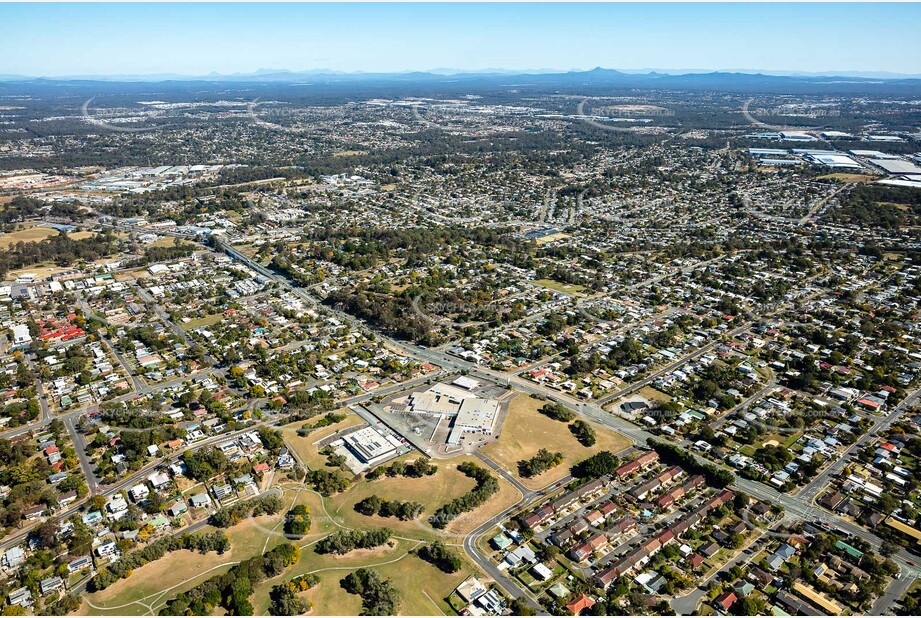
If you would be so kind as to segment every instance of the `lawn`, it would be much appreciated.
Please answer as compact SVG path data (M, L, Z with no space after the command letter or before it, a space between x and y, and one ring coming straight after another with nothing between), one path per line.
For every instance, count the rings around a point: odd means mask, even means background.
M673 398L671 396L650 386L646 386L638 391L639 395L652 402L662 404L670 402Z
M629 447L632 443L629 438L617 432L589 421L597 436L596 445L584 448L575 438L565 423L551 419L537 411L548 402L525 395L519 395L510 402L508 413L497 441L484 447L481 452L518 477L518 461L531 458L542 448L555 452L562 452L564 456L563 464L529 479L520 479L525 486L532 489L542 488L565 477L573 464L602 450L609 450L616 453Z
M19 242L36 242L57 235L58 231L49 227L32 226L9 233L0 236L0 248L5 249Z
M863 174L843 173L832 173L834 174L829 174L819 177L819 179L830 179L848 183L859 183L870 182L880 179L876 176Z
M213 576L225 571L238 562L260 554L285 541L283 536L273 531L280 531L285 512L296 503L306 504L311 511L312 523L310 533L301 540L302 544L315 541L337 528L330 518L325 516L319 496L305 491L287 490L285 494L285 510L275 515L248 519L226 530L231 546L230 550L221 556L215 553L202 554L188 551L173 552L136 570L127 578L122 579L103 591L83 596L85 601L79 612L84 614L139 615L148 613L148 608L139 603L162 605L178 594ZM200 532L208 532L214 529L206 525ZM97 608L90 607L86 601L93 603Z
M0 249L7 249L11 246L19 242L37 242L58 235L59 231L53 228L38 226L32 226L9 233L0 235ZM78 240L92 237L96 233L89 231L80 231L67 234L71 239Z
M584 286L576 284L568 284L549 279L541 279L533 281L535 284L548 289L565 294L579 296L583 295Z
M386 477L371 481L362 478L344 493L333 496L327 500L327 508L333 516L341 517L342 523L349 527L389 527L413 536L434 538L437 533L425 522L425 518L435 512L439 507L471 490L475 485L474 481L457 470L457 465L464 461L476 461L468 456L449 460L433 460L439 469L434 475L420 479L405 477ZM421 521L401 521L396 518L361 515L354 510L355 503L373 494L386 499L417 502L425 506ZM410 461L418 457L416 452L401 458L405 461Z
M158 612L171 598L217 574L224 572L240 561L260 554L287 540L274 532L281 529L286 511L296 503L306 504L310 510L312 523L309 534L294 543L302 548L301 560L281 575L258 585L251 599L258 614L267 614L271 586L303 574L316 573L321 577L320 584L303 595L314 604L313 615L357 615L361 605L360 598L345 592L338 583L341 578L360 567L374 567L385 578L392 579L402 595L401 614L416 615L436 615L452 612L445 600L459 583L477 571L459 546L461 538L445 538L463 557L464 567L456 574L446 574L409 553L423 544L422 538L432 538L432 534L407 526L405 532L392 525L398 536L389 545L373 549L354 551L344 556L320 555L313 551L315 542L344 525L351 526L360 520L362 528L376 527L375 519L336 513L332 500L325 503L317 494L293 485L286 485L284 511L276 515L247 520L227 530L232 549L221 557L214 553L203 555L186 551L175 552L135 570L130 577L123 579L101 592L86 596L78 613L85 615L140 615ZM436 507L473 484L455 470L459 459L449 463L439 462L439 472L428 481L415 479L388 479L377 482L374 491L386 486L386 493L406 491L391 497L416 500ZM504 482L503 489L490 503L474 512L491 509L497 512L517 501L517 492ZM354 501L350 495L337 498L350 507Z
M193 329L211 326L221 321L225 315L219 313L217 314L213 314L200 318L191 320L182 324L183 328L190 330Z

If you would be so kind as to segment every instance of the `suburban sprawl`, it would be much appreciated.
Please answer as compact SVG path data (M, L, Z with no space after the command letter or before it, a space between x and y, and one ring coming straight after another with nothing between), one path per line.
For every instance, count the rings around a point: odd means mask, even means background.
M651 77L598 70L583 73L355 80L186 82L0 81L0 612L4 615L913 615L921 604L921 85L911 79L843 80L720 74Z

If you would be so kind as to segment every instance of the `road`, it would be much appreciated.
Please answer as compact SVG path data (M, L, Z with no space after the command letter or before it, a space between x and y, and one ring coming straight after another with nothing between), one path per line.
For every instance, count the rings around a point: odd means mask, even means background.
M887 429L909 407L921 399L921 389L916 389L905 397L901 403L895 406L885 417L877 419L873 426L864 434L852 444L833 462L822 472L813 479L799 494L800 498L812 504L820 492L827 487L830 480L841 472L850 460L850 456L876 439L879 434Z
M606 412L601 405L639 390L661 376L719 346L725 337L732 337L750 326L747 322L727 332L719 339L681 358L625 389L594 402L586 402L514 375L495 371L449 356L442 352L399 341L375 331L379 338L391 347L415 359L437 365L448 371L466 371L502 385L513 386L517 389L568 404L579 413L628 436L637 444L645 444L655 436L620 417ZM719 463L715 464L733 473L736 481L730 486L760 500L774 503L783 507L787 514L806 520L814 518L817 510L805 497L812 498L843 465L843 458L811 482L797 497L782 494L761 483L736 476L734 470ZM526 599L536 605L531 595L497 569L476 547L476 539L512 513L522 508L533 492L523 493L521 501L477 528L464 539L465 550L477 564L513 597ZM312 305L321 304L309 292L236 250L219 238L213 238L216 247ZM882 542L873 533L831 514L823 514L823 520L866 541L877 551ZM903 572L902 583L919 576L919 569L906 563L913 557L903 550L892 557ZM148 296L146 300L168 324L190 344L188 337ZM363 322L343 312L327 308L337 318L357 328L368 328ZM139 473L106 490L105 496L129 485L139 477ZM876 431L888 426L898 414L895 410L877 424ZM885 609L888 597L898 593L896 585L886 597L879 600L879 606ZM129 231L147 231L129 226L111 225L117 229ZM699 462L714 465L712 461L691 453ZM186 234L174 233L169 235L190 237ZM199 443L195 448L202 448L206 443ZM490 466L505 477L501 470ZM917 390L911 398L917 398Z

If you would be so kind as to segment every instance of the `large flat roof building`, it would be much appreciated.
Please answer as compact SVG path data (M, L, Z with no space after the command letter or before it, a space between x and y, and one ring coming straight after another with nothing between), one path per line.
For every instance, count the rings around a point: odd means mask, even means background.
M390 435L382 433L375 428L369 426L349 434L343 438L343 444L363 463L371 465L381 462L395 454L402 445L397 439Z

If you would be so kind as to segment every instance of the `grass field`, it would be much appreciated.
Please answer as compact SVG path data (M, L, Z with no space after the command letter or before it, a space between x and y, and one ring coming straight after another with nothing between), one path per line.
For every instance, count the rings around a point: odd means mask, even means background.
M0 248L5 249L19 242L33 242L40 241L58 234L57 230L45 227L30 227L1 235L0 237Z
M880 178L877 176L863 174L843 173L832 173L818 178L823 179L830 179L848 183L856 183L871 182Z
M181 592L189 589L211 577L226 571L238 562L261 554L287 540L280 532L285 512L295 504L306 504L311 512L312 525L309 533L298 543L302 545L313 542L339 528L331 517L326 516L321 498L316 494L302 490L290 489L285 492L285 509L279 514L246 520L226 530L231 546L230 550L221 556L215 553L203 554L186 551L175 552L135 570L128 578L122 579L103 591L86 596L80 614L127 615L141 615L150 611L142 603L158 608ZM207 525L201 532L213 531Z
M432 535L409 525L403 531L390 520L384 521L396 534L390 545L368 550L358 550L343 556L319 555L312 550L316 541L343 527L377 528L377 519L336 512L333 499L325 501L319 495L294 484L285 485L285 510L279 514L247 520L226 530L232 547L225 555L175 552L135 570L130 576L117 582L102 592L86 595L78 613L82 615L134 615L155 614L172 598L213 576L225 572L240 561L260 554L288 540L280 533L286 511L295 504L306 504L311 512L310 534L293 542L302 548L301 559L281 575L257 585L251 600L258 614L267 614L271 586L302 574L317 573L321 584L303 594L314 606L312 615L357 615L361 605L359 597L346 593L338 583L341 578L360 567L376 568L382 576L393 580L401 595L401 614L422 615L450 613L450 607L445 600L457 585L476 570L465 556L462 571L448 575L409 553L431 539ZM385 479L371 489L392 498L411 499L436 506L465 490L469 485L454 486L470 479L457 479L456 460L440 469L433 479L439 490L426 497L425 486L432 487L432 482L415 480L416 486L410 487L409 479ZM472 513L487 510L498 512L517 500L517 492L506 482L491 503ZM462 556L461 538L446 537L445 542L454 546ZM337 499L350 509L357 496L345 495ZM405 491L404 496L393 492Z
M256 614L267 614L271 586L301 574L313 572L319 576L320 584L303 594L312 604L311 615L358 615L361 609L361 601L358 596L347 593L340 585L340 580L349 573L360 567L372 568L380 573L383 578L392 580L401 597L399 615L429 615L454 614L445 600L461 582L475 572L472 566L466 560L463 568L456 574L446 574L409 552L420 545L410 541L399 540L394 547L381 551L353 552L345 557L318 556L309 549L304 550L301 561L280 577L260 584L252 598Z
M537 280L534 280L533 283L542 287L558 292L569 295L579 296L583 295L584 286L576 284L568 284L549 279L541 279Z
M219 322L224 317L223 314L212 314L202 318L194 319L184 323L183 327L187 329L192 329L211 326Z
M650 386L646 386L639 390L638 394L650 401L662 404L667 403L672 400L672 397Z
M560 232L559 233L553 234L539 238L535 240L536 244L541 245L546 244L560 240L570 238L570 235Z
M11 246L19 242L37 242L57 235L59 231L50 227L32 226L9 233L0 235L0 249L7 249ZM70 238L77 240L89 238L95 235L96 232L86 231L68 233Z
M439 469L434 475L420 479L405 477L386 477L371 481L362 479L355 483L348 491L330 498L327 502L328 508L333 515L341 518L344 525L351 527L389 527L415 536L436 538L436 534L426 522L425 518L451 499L461 496L475 486L475 482L457 469L457 465L464 461L476 461L472 458L464 457L447 460L434 460ZM372 495L404 501L418 502L424 506L424 511L420 521L402 521L398 519L363 515L356 512L353 507L359 501ZM401 458L406 461L414 460L418 455L414 453Z
M518 461L531 458L542 448L555 452L562 452L565 458L563 464L530 479L520 479L524 485L533 489L541 488L566 476L571 465L602 450L609 450L616 453L630 446L631 442L626 436L592 422L597 438L596 444L588 448L581 445L569 430L567 424L552 419L537 411L548 402L525 395L519 395L510 402L509 410L498 441L483 447L482 452L518 477Z

